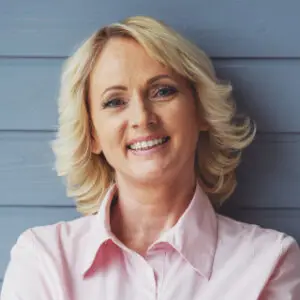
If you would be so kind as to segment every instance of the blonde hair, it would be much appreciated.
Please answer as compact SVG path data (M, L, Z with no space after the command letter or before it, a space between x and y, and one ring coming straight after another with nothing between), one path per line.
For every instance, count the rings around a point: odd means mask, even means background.
M252 142L256 131L255 124L247 117L238 116L235 104L232 98L232 86L218 81L211 61L203 51L164 23L149 17L141 16L127 18L121 22L112 24L102 28L95 33L66 61L63 69L59 99L59 125L56 138L51 144L56 157L56 165L57 175L66 177L67 195L76 199L77 210L83 214L93 214L97 212L102 199L108 188L114 181L114 169L107 163L103 154L97 155L92 153L91 146L92 137L91 132L92 125L87 102L89 91L89 78L101 50L108 40L113 37L125 37L134 39L143 47L151 57L172 69L189 80L195 95L200 116L208 123L209 130L199 134L195 164L195 170L203 189L207 193L213 204L220 204L231 195L236 186L235 170L241 159L241 151Z

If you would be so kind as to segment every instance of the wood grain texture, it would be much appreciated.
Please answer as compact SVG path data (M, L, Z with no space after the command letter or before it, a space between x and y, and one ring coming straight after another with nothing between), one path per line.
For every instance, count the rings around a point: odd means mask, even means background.
M255 207L300 208L299 196L300 192L300 134L259 134L255 141L245 152L242 159L242 163L238 170L238 188L230 201L235 203L242 207ZM33 132L1 132L0 137L0 172L1 192L0 205L28 205L49 206L56 205L60 206L73 205L73 200L66 198L62 179L58 178L52 169L54 165L54 158L49 143L54 137L53 133Z
M172 1L172 3L156 0L129 0L125 2L116 0L101 2L94 0L70 0L62 1L56 0L49 2L35 0L14 2L10 0L2 0L0 6L0 40L5 42L0 43L0 55L29 56L66 56L84 39L101 26L114 22L133 15L148 15L162 20L187 36L200 45L211 55L215 57L300 57L300 42L298 38L300 21L299 14L300 2L296 0L290 0L286 2L279 0L266 0L263 4L257 0L230 0L226 1L210 0L200 0Z
M299 116L300 100L298 89L300 82L300 60L238 60L214 60L219 79L233 82L234 95L240 109L250 115L257 122L259 132L300 132L300 120ZM62 59L0 59L0 105L0 130L55 130L57 126L57 99Z
M58 222L71 220L78 217L76 212L71 208L29 208L31 207L23 208L16 207L12 208L0 208L0 234L1 238L0 251L0 278L3 278L6 267L10 257L9 254L12 247L15 243L19 235L25 230L32 227L53 224ZM266 228L271 228L288 233L298 240L300 243L300 233L299 228L300 210L238 210L230 213L235 219L260 225Z

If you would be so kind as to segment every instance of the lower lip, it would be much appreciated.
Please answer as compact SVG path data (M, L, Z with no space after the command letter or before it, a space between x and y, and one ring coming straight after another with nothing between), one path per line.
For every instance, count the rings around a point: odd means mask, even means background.
M139 156L146 156L155 153L164 149L168 144L170 140L168 140L168 141L162 144L156 146L147 150L139 150L127 149L133 154Z

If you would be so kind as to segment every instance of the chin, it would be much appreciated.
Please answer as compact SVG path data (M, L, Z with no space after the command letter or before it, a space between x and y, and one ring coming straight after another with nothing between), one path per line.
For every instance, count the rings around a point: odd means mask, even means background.
M134 177L137 182L144 183L148 183L148 184L152 182L154 183L158 182L160 183L165 180L163 180L165 176L165 172L163 172L161 168L157 170L139 170L139 172L136 172L133 177Z

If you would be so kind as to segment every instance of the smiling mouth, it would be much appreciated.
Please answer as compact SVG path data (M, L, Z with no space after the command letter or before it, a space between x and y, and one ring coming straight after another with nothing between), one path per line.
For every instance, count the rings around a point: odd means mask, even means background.
M162 145L166 143L170 140L170 137L168 136L162 138L139 142L132 144L128 145L127 148L127 149L137 151L145 151L156 147Z

